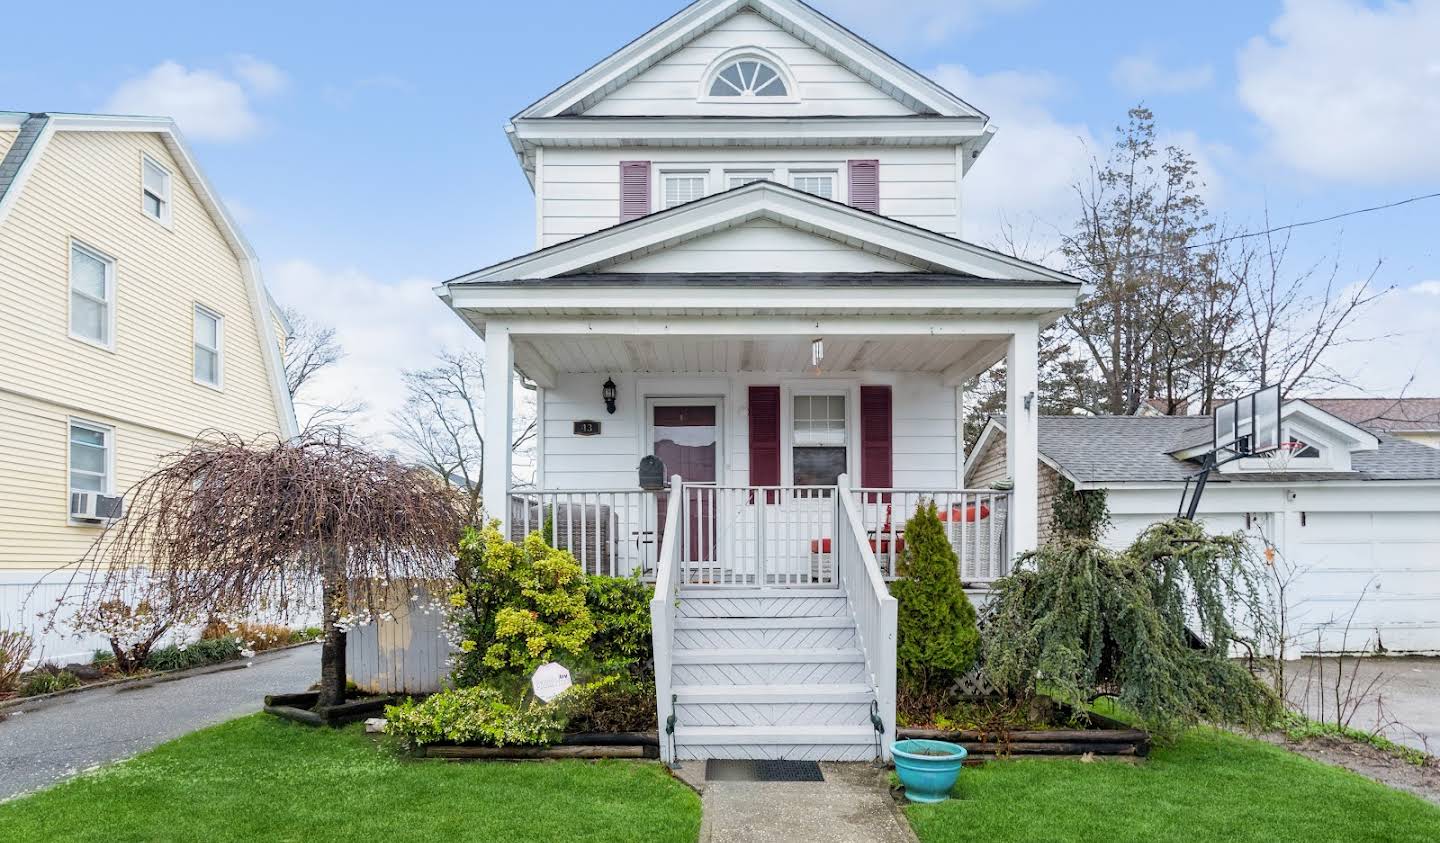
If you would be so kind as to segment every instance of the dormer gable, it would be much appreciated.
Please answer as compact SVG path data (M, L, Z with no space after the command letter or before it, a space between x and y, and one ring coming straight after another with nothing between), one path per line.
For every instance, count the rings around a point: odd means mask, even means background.
M711 106L716 114L743 114L730 104L710 102L700 86L722 68L714 64L729 51L748 49L760 56L763 50L790 72L797 87L782 105L802 108L809 93L813 115L852 113L822 110L844 107L821 103L851 98L871 103L868 116L916 115L986 119L984 113L808 6L795 0L698 0L516 115L516 120L543 118L631 114L629 102L667 102L666 110L638 112L645 116L707 113L700 106Z
M1318 473L1347 473L1355 470L1353 458L1355 454L1377 451L1381 443L1373 433L1300 400L1291 400L1282 404L1280 416L1282 449L1271 454L1244 458L1222 463L1219 467L1220 474L1284 473L1289 474ZM1197 459L1209 450L1209 441L1188 446L1171 453L1179 459Z

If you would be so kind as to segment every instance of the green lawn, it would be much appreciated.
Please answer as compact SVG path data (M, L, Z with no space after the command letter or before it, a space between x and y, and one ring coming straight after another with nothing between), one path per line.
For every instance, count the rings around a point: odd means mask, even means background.
M342 731L319 730L256 714L186 736L135 758L0 806L0 841L370 841L465 840L488 841L695 841L700 823L700 799L656 763L585 761L486 763L399 760L353 727Z
M956 798L938 805L910 805L905 811L922 843L977 840L996 841L1064 840L1069 841L1161 840L1206 841L1440 841L1440 808L1340 769L1329 767L1267 744L1210 730L1195 730L1170 747L1156 749L1146 764L1037 760L997 763L962 771Z

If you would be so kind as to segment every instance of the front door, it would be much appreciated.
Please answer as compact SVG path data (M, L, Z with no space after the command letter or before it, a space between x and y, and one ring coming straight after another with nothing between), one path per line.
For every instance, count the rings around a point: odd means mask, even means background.
M686 484L715 484L718 477L719 443L718 403L666 403L653 405L651 409L652 452L664 463L667 479L678 474ZM701 488L692 488L687 492L689 517L687 547L683 549L688 563L715 562L716 543L715 493ZM662 500L658 517L661 542L665 529L666 508Z

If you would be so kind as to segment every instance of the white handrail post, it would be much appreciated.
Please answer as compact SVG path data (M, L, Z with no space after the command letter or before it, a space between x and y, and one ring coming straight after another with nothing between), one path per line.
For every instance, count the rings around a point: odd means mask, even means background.
M681 477L675 474L671 480L669 500L666 505L666 529L658 551L655 590L650 603L656 686L656 701L661 761L667 764L675 764L669 732L673 710L671 680L671 654L677 586L675 578L679 567L679 539L683 488Z

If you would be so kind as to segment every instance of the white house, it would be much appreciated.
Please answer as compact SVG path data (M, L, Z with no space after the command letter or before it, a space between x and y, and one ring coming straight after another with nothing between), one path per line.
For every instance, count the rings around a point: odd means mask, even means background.
M699 0L516 115L505 129L537 199L535 251L453 278L436 291L485 342L487 454L507 460L513 408L512 370L538 391L538 492L509 489L510 466L487 466L483 497L515 535L544 525L593 572L641 572L658 582L654 612L660 723L676 716L664 757L872 758L894 732L894 604L881 581L903 539L900 528L919 494L942 497L967 577L978 583L1003 573L1007 553L1035 545L1037 338L1079 295L1076 279L961 240L964 180L995 133L984 113L802 3L789 0ZM1009 492L964 493L960 383L1003 359L1010 374ZM665 491L643 490L636 469L651 455L664 462Z
M1250 533L1258 552L1270 547L1278 575L1289 582L1286 593L1293 652L1382 651L1390 653L1440 653L1440 451L1387 433L1371 432L1302 400L1281 405L1282 441L1294 443L1286 455L1268 459L1243 459L1221 466L1204 491L1197 514L1210 529ZM1104 540L1117 548L1126 545L1149 524L1176 516L1186 480L1197 474L1213 440L1211 416L1040 417L1038 431L1042 502L1063 476L1079 489L1105 489L1113 523ZM981 485L1003 475L1008 422L998 417L988 422L970 456L966 478ZM1042 503L1042 539L1049 505Z

